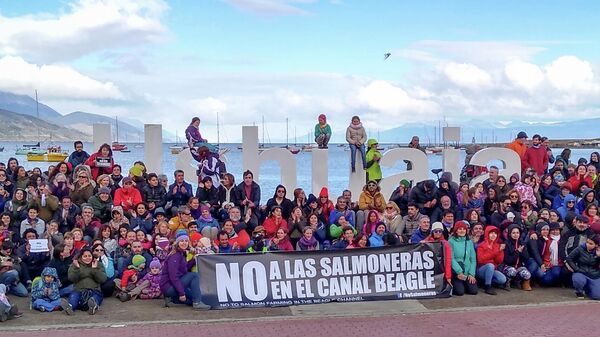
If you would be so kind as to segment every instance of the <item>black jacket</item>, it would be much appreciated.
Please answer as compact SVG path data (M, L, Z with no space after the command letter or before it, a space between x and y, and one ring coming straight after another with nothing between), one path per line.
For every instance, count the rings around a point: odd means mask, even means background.
M588 277L595 279L600 278L600 270L599 266L600 262L600 257L597 256L595 250L591 252L588 251L585 244L579 246L575 249L568 255L567 260L568 265L572 268L574 272L578 272L583 274Z
M163 207L164 208L166 204L166 195L167 193L165 187L159 184L155 187L153 187L148 184L143 186L141 193L142 198L146 203L155 202L155 208Z
M589 228L583 231L579 231L575 227L568 230L562 234L559 243L559 258L564 261L566 261L567 257L571 253L579 246L585 243L588 237L590 237L595 233Z

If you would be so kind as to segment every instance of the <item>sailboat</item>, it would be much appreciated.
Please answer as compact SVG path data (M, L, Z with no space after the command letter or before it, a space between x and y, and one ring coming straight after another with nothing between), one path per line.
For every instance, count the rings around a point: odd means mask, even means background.
M113 151L127 152L131 152L129 150L125 144L119 143L119 130L118 117L115 117L116 129L116 141L113 142L111 147Z
M38 140L37 147L30 147L26 154L28 161L45 162L62 162L68 157L68 153L66 151L62 151L60 146L52 145L48 146L47 150L43 150L39 147L40 143ZM35 91L36 99L36 115L39 120L39 107L37 90ZM38 139L40 138L39 131L38 127Z
M286 144L285 148L289 150L292 154L298 154L301 150L302 149L295 147L297 146L290 146L289 144L289 140L288 125L289 121L287 117L286 119Z
M176 130L176 143L173 145L172 145L169 147L171 154L175 155L180 153L180 152L184 150L185 147L181 144L180 139L178 136L178 132Z

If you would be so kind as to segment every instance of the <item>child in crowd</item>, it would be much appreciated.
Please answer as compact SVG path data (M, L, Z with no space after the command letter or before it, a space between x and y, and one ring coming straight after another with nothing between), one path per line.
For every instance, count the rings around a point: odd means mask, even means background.
M74 253L78 252L83 248L87 246L87 242L84 239L84 235L82 229L78 228L74 228L71 232L73 236L73 243Z
M141 255L134 255L132 259L132 264L128 266L127 270L123 272L121 279L115 279L115 282L120 290L117 296L122 302L129 301L132 297L132 291L136 288L137 284L140 279L140 274L145 268L146 259ZM133 293L139 296L139 290Z
M139 285L135 288L140 288L139 299L157 299L162 296L162 292L160 286L161 263L156 257L149 263L150 270L138 283ZM135 299L135 293L133 296Z
M56 269L51 267L45 267L41 274L41 278L34 282L32 286L31 297L32 295L32 308L44 312L51 312L59 309L61 304L59 291L60 285Z

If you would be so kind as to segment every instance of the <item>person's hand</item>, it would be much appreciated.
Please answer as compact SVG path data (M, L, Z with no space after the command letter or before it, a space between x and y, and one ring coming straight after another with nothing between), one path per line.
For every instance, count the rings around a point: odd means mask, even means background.
M234 242L233 246L232 244L232 249L234 250L238 248L238 242Z
M187 190L184 185L183 187L182 185L181 189L182 193L185 193L183 194L187 193Z
M476 283L476 279L475 277L470 275L470 276L467 277L467 282L471 284L475 284Z
M467 278L464 274L460 273L462 274L457 275L457 278L462 281L466 280Z
M25 245L26 255L29 255L30 253L30 249L31 247L29 243L28 243Z
M93 268L97 268L98 266L98 261L97 259L93 259L91 266Z
M279 239L275 237L275 238L272 239L272 243L276 245L278 244L280 240Z
M172 191L172 194L176 194L177 192L177 186L175 186Z
M505 244L501 244L500 246L500 250L504 250L506 246Z
M133 274L135 275L132 275L131 280L132 283L136 283L138 279L137 275Z
M80 268L80 266L78 260L74 260L73 259L72 264L75 268Z
M596 247L596 255L600 257L600 247Z
M543 273L545 273L547 269L546 266L547 265L542 264L540 268Z
M523 252L524 246L519 246L521 247L517 248L517 251L522 252Z
M182 302L186 302L186 297L185 295L181 295L180 297L179 295L179 301Z

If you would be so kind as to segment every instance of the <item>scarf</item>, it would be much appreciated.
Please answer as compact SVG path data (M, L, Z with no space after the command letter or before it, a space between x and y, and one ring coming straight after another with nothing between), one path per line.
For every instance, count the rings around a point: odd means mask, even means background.
M558 260L558 244L560 239L560 235L549 235L552 240L549 248L550 252L550 261L552 265L553 266L557 266L559 261Z
M205 218L202 214L199 218L201 220L207 222L212 222L213 220L212 216L209 212L209 215L206 217Z
M315 250L316 247L318 243L314 236L309 240L302 236L298 242L298 247L299 245L300 250Z
M356 125L351 123L349 127L353 129L359 129L363 127L362 124L362 122L360 122Z

